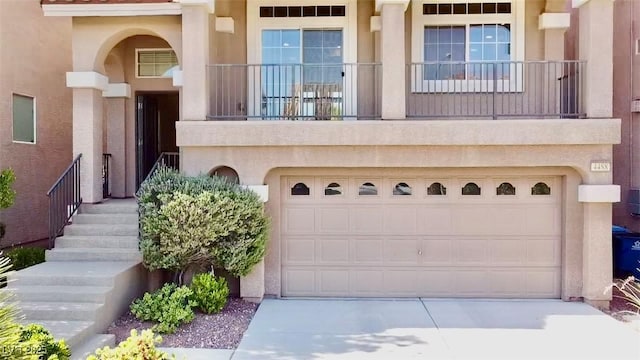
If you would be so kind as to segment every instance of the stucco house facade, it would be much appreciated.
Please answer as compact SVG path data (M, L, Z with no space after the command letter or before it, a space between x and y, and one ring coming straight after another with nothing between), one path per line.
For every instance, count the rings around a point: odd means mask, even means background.
M129 198L160 153L179 151L181 171L190 174L223 174L261 192L273 224L266 259L240 281L241 297L258 300L265 296L372 297L469 297L582 299L597 306L606 306L611 296L603 291L611 281L611 206L621 198L611 173L612 145L620 143L620 121L612 117L613 2L606 0L573 1L580 18L577 60L565 60L564 34L571 22L563 0L516 0L316 0L42 0L45 16L72 17L73 66L67 74L67 86L73 89L73 155L82 154L82 195L85 202L102 202L102 153L112 153L111 194Z
M0 243L0 248L33 243L48 238L48 200L46 194L49 188L71 161L72 151L71 135L72 123L72 90L66 87L65 73L72 66L71 51L71 19L44 17L39 0L0 0L0 170L11 167L16 175L15 189L17 194L14 206L0 211L0 222L7 224L7 233Z

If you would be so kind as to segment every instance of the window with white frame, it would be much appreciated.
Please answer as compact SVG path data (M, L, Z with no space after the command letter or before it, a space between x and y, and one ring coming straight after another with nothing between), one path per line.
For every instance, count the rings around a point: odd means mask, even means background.
M176 53L170 49L136 49L136 76L143 78L157 78L172 77L172 71L178 64Z
M35 143L36 139L36 123L35 98L28 96L16 94L13 94L12 99L13 134L13 142L31 143Z
M412 91L418 92L465 91L473 92L493 91L494 87L499 91L521 91L522 66L518 62L524 60L524 1L452 0L446 2L435 0L413 1L412 62Z

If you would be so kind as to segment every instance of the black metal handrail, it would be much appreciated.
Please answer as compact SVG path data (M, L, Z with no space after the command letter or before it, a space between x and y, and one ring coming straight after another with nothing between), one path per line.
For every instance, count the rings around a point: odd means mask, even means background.
M67 168L46 194L49 199L49 248L53 248L55 244L55 239L62 234L64 228L82 203L80 187L80 160L83 154L79 154Z
M140 189L144 183L150 178L151 178L158 168L162 165L175 169L179 169L179 153L175 152L164 152L160 154L160 155L140 185ZM138 194L136 192L136 197ZM138 188L138 192L140 191Z
M110 181L110 166L112 155L113 154L108 153L104 153L103 156L103 169L102 173L103 179L103 198L110 198L111 196Z

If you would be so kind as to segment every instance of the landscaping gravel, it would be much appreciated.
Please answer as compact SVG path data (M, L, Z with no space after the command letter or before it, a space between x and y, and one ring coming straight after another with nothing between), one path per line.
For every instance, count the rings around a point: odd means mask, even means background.
M183 325L173 334L160 334L163 339L161 347L208 348L217 349L236 349L257 309L258 304L252 303L236 298L230 298L224 309L218 314L207 315L196 310L196 317L191 323ZM116 344L124 340L129 336L132 329L144 330L152 327L154 323L137 320L131 313L127 313L118 319L108 328L107 333L116 335Z

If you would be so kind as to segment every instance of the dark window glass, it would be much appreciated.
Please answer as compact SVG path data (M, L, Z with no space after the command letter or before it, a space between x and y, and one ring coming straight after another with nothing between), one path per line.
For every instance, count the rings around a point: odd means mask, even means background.
M423 14L426 15L437 15L438 5L436 4L423 4Z
M550 195L551 191L550 187L546 184L542 182L541 182L534 185L531 190L531 194L534 195Z
M337 183L330 183L325 189L325 195L329 196L338 195L342 195L342 187Z
M362 184L359 189L359 195L365 196L372 195L377 195L378 193L376 186L372 183L369 182Z
M316 7L314 6L304 6L303 9L303 16L306 17L312 17L316 16Z
M393 190L393 195L412 195L412 188L406 183L402 182L397 184L396 184Z
M496 8L496 4L494 3L483 3L482 6L482 13L485 14L495 14L497 9Z
M292 6L288 8L289 13L289 17L301 17L302 15L302 7L298 6Z
M432 184L427 188L427 195L446 195L446 187L441 184L442 183L436 182Z
M467 12L467 4L454 4L453 7L453 14L466 14Z
M462 189L462 195L481 195L481 189L477 184L473 183L467 183Z
M273 17L274 15L274 11L273 7L260 7L260 17Z
M498 3L497 6L497 13L501 13L502 14L507 13L511 13L511 3Z
M286 17L288 16L287 7L286 7L279 6L274 8L274 16L277 17Z
M291 195L297 196L302 195L309 195L310 193L310 189L303 183L296 183L291 189Z
M468 14L481 14L482 12L482 4L478 3L471 3L469 4L468 5Z
M452 12L452 4L439 4L438 7L438 14L451 14Z
M499 184L501 185L497 187L496 192L497 195L516 195L516 191L515 187L512 184L504 182L506 183Z
M345 6L332 6L331 9L331 16L345 16L346 14L346 10Z
M331 7L329 6L317 6L317 16L331 16Z

